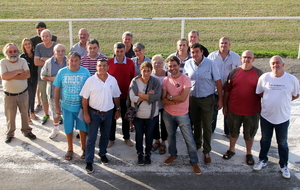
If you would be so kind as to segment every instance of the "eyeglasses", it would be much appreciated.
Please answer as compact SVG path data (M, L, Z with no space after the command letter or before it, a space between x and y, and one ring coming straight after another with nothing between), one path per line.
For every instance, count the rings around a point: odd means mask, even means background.
M18 53L18 51L16 50L11 51L13 50L9 51L6 52L10 54L14 53Z
M56 50L57 53L61 53L60 52L64 53L66 50Z

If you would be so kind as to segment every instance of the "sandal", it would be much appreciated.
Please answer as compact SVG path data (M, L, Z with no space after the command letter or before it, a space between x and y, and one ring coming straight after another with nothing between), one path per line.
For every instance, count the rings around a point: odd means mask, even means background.
M69 160L67 161L72 160L73 156L73 151L67 151L67 152L65 156L65 160Z
M31 119L36 120L40 120L40 118L34 114L31 113L30 116Z
M233 152L229 150L227 150L227 152L223 155L223 159L226 159L227 160L231 158L231 157L235 155L235 152Z
M153 152L157 150L158 148L159 146L160 148L160 142L155 142L152 147L151 151Z
M248 154L247 156L246 154L246 163L249 165L254 165L254 161L253 156L252 154Z
M166 145L160 145L159 155L160 153L161 155L166 153Z
M83 150L83 152L81 156L81 159L85 159L85 150Z

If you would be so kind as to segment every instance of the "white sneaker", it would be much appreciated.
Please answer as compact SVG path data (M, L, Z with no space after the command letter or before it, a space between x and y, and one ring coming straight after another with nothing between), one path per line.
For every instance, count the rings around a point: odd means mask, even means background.
M56 137L59 133L59 127L53 127L53 128L50 134L49 133L49 138L52 139Z
M288 179L290 178L290 174L289 170L287 166L283 166L285 167L281 168L282 176L283 178Z
M253 170L255 171L259 171L268 164L266 163L262 160L259 160L259 162L253 166Z

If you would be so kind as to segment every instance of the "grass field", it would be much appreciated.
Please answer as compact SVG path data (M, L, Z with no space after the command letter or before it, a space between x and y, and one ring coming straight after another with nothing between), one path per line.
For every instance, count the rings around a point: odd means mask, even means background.
M118 0L114 1L106 0L99 1L99 0L27 0L13 0L0 3L0 18L5 19L27 19L72 18L138 18L161 17L253 17L276 16L299 16L300 5L300 1L289 0L281 1L276 0L262 1L255 0L251 1L231 0L223 0L222 2L215 0L205 2L193 0L189 1L178 0L144 1L132 1ZM240 53L247 49L251 50L255 53L256 57L268 57L277 54L287 57L293 58L297 57L300 38L299 32L300 20L203 20L199 21L186 21L185 32L185 37L190 30L198 30L201 35L201 44L207 47L210 52L218 49L218 40L223 36L227 36L231 38L232 44L232 50ZM73 43L78 42L77 33L79 29L83 27L88 29L90 34L90 38L95 38L100 42L101 48L101 52L108 56L112 56L112 47L115 42L121 41L121 36L124 31L131 31L134 35L134 42L143 42L146 46L146 56L151 57L155 54L160 53L165 57L176 51L176 41L180 38L181 26L181 21L153 21L149 20L147 21L73 22ZM24 37L31 37L35 35L35 30L34 26L37 22L0 22L0 47L9 42L13 42L19 45L21 41ZM65 45L69 50L69 34L67 22L46 22L47 26L54 34L58 36L59 42Z

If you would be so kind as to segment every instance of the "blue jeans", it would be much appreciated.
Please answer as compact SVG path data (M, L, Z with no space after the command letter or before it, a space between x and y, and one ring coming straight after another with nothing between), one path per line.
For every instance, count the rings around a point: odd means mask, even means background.
M152 148L153 136L154 128L156 123L158 122L159 117L158 115L154 117L152 118L154 119L143 119L135 117L133 121L134 127L135 125L136 134L135 138L136 142L136 149L138 154L143 154L143 137L145 133L145 145L146 143L145 153L150 154L151 148Z
M100 113L96 111L89 109L89 114L91 121L88 127L88 136L86 144L86 162L90 162L93 163L95 150L95 143L97 139L98 133L98 129L100 129L101 137L100 135L99 146L99 156L104 156L107 152L107 147L109 139L110 128L113 115L113 111L112 109L104 113Z
M190 159L190 164L192 165L198 163L198 158L196 145L193 137L192 130L190 123L189 115L187 114L179 116L173 116L164 111L163 113L163 117L166 127L168 135L168 141L169 145L168 150L171 155L177 158L176 137L176 132L177 126L179 126L183 137L185 140L188 151L188 152Z
M268 121L262 117L260 117L261 129L262 136L260 142L261 148L259 156L259 159L264 161L265 162L269 161L267 155L271 144L271 140L273 135L273 129L275 129L276 134L276 138L278 146L279 159L279 163L281 167L288 164L289 149L288 146L287 140L288 132L289 120L283 123L279 124L273 124Z

